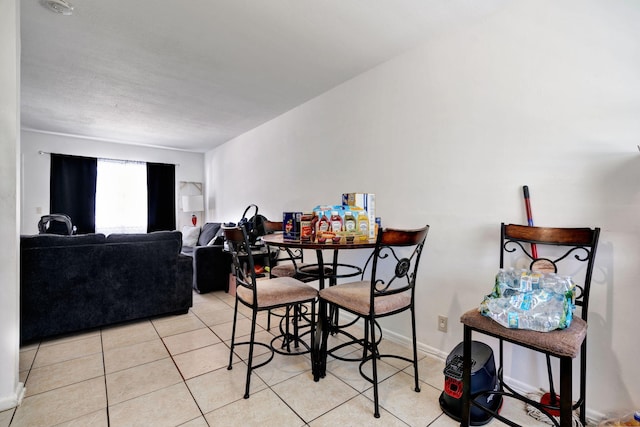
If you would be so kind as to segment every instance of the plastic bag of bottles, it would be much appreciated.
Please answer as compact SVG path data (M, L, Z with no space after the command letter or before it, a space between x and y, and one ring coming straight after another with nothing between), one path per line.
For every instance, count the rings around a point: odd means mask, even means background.
M508 270L500 269L496 276L495 284L492 293L486 296L480 306L480 312L485 316L490 317L503 326L509 328L526 329L545 332L569 327L572 320L574 308L575 285L569 276L560 276L554 273L546 274L525 269L517 270Z

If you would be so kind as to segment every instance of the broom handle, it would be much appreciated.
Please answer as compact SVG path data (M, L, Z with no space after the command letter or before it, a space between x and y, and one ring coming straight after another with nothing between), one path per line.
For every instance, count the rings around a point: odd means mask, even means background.
M530 202L529 191L528 186L524 185L523 188L524 198L526 210L528 225L533 227L533 221ZM531 246L532 255L535 261L538 257L536 243L532 243Z
M555 406L557 403L557 396L554 389L553 379L551 366L551 362L549 354L546 354L546 359L550 390L550 404ZM523 186L523 191L525 203L528 225L530 226L534 226L533 221L530 203L530 198L528 186ZM537 248L535 243L531 244L532 255L534 259L538 259Z

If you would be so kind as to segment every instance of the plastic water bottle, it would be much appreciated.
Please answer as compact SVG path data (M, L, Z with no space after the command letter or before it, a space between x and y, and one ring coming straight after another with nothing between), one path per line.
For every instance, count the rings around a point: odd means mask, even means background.
M627 414L621 417L602 421L599 425L599 427L620 426L640 426L640 410L633 413Z
M498 273L496 274L495 283L495 290L498 296L503 296L506 289L510 288L510 279L507 272L503 269L499 269Z

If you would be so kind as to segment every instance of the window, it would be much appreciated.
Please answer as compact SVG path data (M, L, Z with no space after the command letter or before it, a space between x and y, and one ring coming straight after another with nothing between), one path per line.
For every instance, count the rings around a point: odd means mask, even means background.
M147 172L146 163L142 162L97 159L97 171L95 205L95 232L107 235L113 233L147 233Z
M64 213L70 216L79 234L99 232L106 234L117 232L142 233L166 230L175 230L176 224L175 197L175 165L170 164L129 161L73 156L51 153L50 200L50 213Z

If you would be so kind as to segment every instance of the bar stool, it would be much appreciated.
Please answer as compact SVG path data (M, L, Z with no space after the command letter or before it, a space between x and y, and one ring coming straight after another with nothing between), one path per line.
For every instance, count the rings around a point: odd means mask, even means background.
M269 258L269 278L286 277L292 277L306 283L316 280L313 274L299 274L299 269L310 265L304 262L304 251L300 248L278 248L278 251L274 251L277 255ZM287 308L283 314L269 310L267 321L267 330L271 329L271 320L272 316L279 317L288 324L291 318L295 329L294 335L298 335L298 322L308 311L306 306L302 305L296 305ZM282 233L283 229L283 225L282 221L274 221L266 220L264 224L266 234L278 233ZM329 267L325 267L325 276L333 270Z
M363 346L363 356L359 359L360 363L359 368L361 376L374 385L374 417L380 418L378 388L377 361L382 358L391 357L411 362L414 369L415 391L420 392L418 373L415 315L415 288L419 263L429 226L420 228L412 230L403 230L387 228L379 232L373 254L363 269L363 276L360 281L340 284L322 289L319 293L319 298L334 308L344 310L364 319L364 339L359 341ZM380 354L376 334L378 328L376 319L397 314L406 311L410 311L412 334L413 358L392 354ZM372 365L372 377L364 373L363 365L370 361ZM323 345L325 347L328 331L326 327L323 331Z
M311 305L310 324L310 337L311 343L307 347L307 353L313 346L315 327L315 307L317 296L316 289L296 279L290 277L256 280L256 275L250 243L244 227L223 227L224 231L232 256L236 277L236 295L234 309L234 316L228 370L232 369L234 350L237 345L249 345L249 354L246 361L247 365L246 385L244 399L249 398L250 380L252 371L270 362L274 356L274 352L287 354L289 353L275 349L274 342L280 338L287 339L289 337L276 337L268 344L255 341L255 334L257 314L261 311L268 311L282 307L287 308L294 305L307 304ZM249 341L236 342L236 328L239 303L251 309L251 329ZM254 345L260 345L270 350L270 355L267 360L254 366L253 361Z
M558 266L562 265L566 271L579 271L584 279L580 282L573 276L576 289L575 304L581 308L581 316L574 316L569 328L547 332L507 328L484 316L476 309L468 311L460 317L464 326L463 363L462 426L470 426L470 410L472 406L488 413L511 426L519 425L499 414L473 401L478 395L497 394L517 399L532 406L548 417L555 426L569 427L573 425L573 410L578 409L581 423L585 426L586 416L586 392L587 320L591 280L600 229L534 227L519 225L506 225L502 223L501 231L500 269L505 267L505 258L509 257L510 264L524 260L529 270L545 272L558 272ZM546 355L550 386L549 403L536 401L518 393L503 380L503 345L505 341ZM482 391L471 395L471 354L472 332L482 333L499 339L499 366L498 373L499 391ZM572 400L572 361L580 354L580 391L576 404ZM551 356L560 360L560 396L555 394L551 372ZM535 256L539 247L549 254L544 258ZM553 413L559 413L559 421L554 418Z

